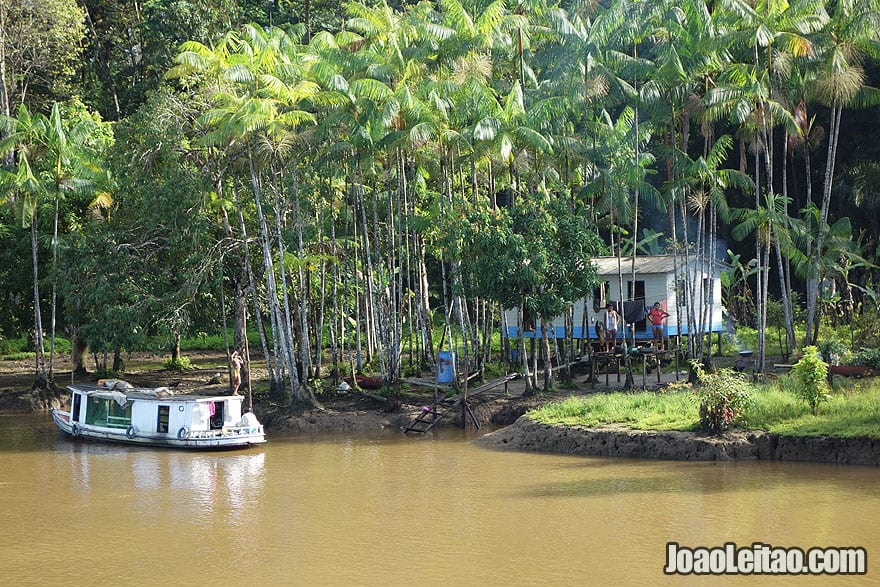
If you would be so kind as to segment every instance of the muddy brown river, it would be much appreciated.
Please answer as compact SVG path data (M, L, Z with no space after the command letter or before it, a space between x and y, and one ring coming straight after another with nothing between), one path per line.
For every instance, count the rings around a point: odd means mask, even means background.
M198 453L71 442L59 437L47 415L0 415L0 583L7 585L586 585L705 583L706 577L664 576L667 542L693 546L749 545L756 542L778 546L861 546L867 550L868 575L842 578L790 576L780 582L793 585L880 585L880 468L784 463L710 463L621 460L493 451L471 445L475 433L450 430L419 438L392 432L372 435L272 436L263 447L238 452ZM726 576L721 583L755 583L755 578Z

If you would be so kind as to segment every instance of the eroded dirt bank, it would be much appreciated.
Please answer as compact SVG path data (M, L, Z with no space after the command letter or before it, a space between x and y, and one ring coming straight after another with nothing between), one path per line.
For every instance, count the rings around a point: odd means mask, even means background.
M767 460L880 465L880 440L867 438L789 437L761 432L730 432L719 438L696 433L639 431L614 427L592 428L557 426L542 424L523 416L512 425L481 437L475 441L480 445L497 449L545 452L585 456L621 457L678 460Z

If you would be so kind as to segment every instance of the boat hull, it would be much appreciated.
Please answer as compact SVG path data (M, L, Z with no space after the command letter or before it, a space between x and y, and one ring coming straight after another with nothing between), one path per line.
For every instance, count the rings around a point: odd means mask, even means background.
M230 429L199 432L191 432L182 427L177 433L138 433L130 427L125 429L118 429L87 425L79 422L71 422L69 412L57 409L52 409L53 420L58 430L73 439L80 439L119 443L132 445L200 450L229 449L245 448L254 445L265 443L265 438L262 426L228 428Z

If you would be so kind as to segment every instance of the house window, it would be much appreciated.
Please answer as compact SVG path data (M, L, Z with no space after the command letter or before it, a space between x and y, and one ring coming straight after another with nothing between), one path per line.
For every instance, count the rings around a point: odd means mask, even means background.
M640 318L632 322L632 316L627 316L627 322L635 324L636 330L644 330L647 326L646 311L644 311L645 303L645 281L641 280L635 280L635 288L633 288L633 281L627 281L628 300L633 301L640 301L639 308L634 314Z
M169 431L169 420L170 406L166 405L158 405L157 428L157 432L166 433Z
M645 296L645 282L642 280L635 280L635 291L633 291L633 282L628 280L627 284L628 300L644 300Z

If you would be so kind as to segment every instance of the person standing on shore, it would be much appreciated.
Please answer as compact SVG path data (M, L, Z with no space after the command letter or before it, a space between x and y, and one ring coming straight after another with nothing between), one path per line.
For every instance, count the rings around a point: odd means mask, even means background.
M238 390L241 384L241 368L244 362L241 356L237 350L234 350L231 355L230 358L232 368L231 371L231 383L233 391L233 395L239 395Z

